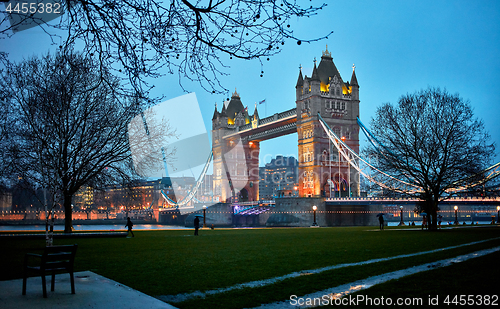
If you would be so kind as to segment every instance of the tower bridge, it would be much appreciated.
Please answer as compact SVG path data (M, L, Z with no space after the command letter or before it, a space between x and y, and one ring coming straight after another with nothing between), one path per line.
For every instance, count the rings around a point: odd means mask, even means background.
M403 207L407 216L419 216L414 211L417 200L369 199L360 197L360 175L383 188L393 191L406 192L417 192L422 189L384 173L359 156L359 131L363 131L373 144L378 143L359 119L359 88L354 65L350 81L344 81L336 67L329 51L325 49L318 66L315 59L311 77L303 76L301 67L298 73L295 104L289 109L261 119L256 106L252 115L244 106L240 95L236 90L220 110L215 106L212 122L212 152L195 187L182 202L174 202L164 195L169 205L181 208L188 203L194 204L196 191L213 157L213 201L217 204L207 208L207 220L217 225L310 226L312 205L316 206L320 226L357 225L377 224L376 214ZM297 132L299 187L299 196L277 198L272 201L259 201L259 162L260 142L268 140ZM442 214L449 215L453 213L452 206L461 207L463 212L477 215L478 211L488 215L500 205L500 197L490 201L465 199L461 200L449 200L442 203ZM500 162L483 171L487 180L500 175ZM200 212L203 205L200 201L198 207L190 205L182 215L188 216L185 222L192 222L189 216L194 216L193 212ZM451 194L462 190L469 184L466 180L458 183L456 188L449 189Z
M256 105L253 114L249 114L248 110L244 108L239 93L233 92L230 101L225 104L219 112L216 106L212 120L214 195L218 201L234 200L235 196L244 201L259 201L259 162L260 142L297 132L297 140L299 168L299 197L315 197L324 196L326 192L334 191L337 196L359 196L359 175L333 147L328 136L319 123L320 116L334 132L354 151L359 152L359 126L357 122L359 115L359 87L354 66L350 81L344 81L334 63L330 53L327 49L323 52L318 66L315 59L312 77L304 76L300 67L296 87L296 99L294 108L260 119Z

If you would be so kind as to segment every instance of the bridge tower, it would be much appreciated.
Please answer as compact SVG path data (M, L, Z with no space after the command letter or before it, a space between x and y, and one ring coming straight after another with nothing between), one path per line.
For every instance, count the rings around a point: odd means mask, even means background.
M228 104L223 106L221 112L218 112L216 105L212 121L213 176L213 184L214 196L217 201L258 201L259 175L259 158L260 146L259 141L251 140L247 137L241 137L238 133L238 129L246 125L251 127L251 123L258 121L258 115L256 107L253 115L249 115L247 108L244 108L239 95L235 90Z
M359 153L359 127L356 120L359 115L359 89L354 66L350 82L343 81L334 63L330 53L327 48L322 54L320 63L317 67L315 58L312 77L303 77L301 67L296 86L296 103L299 167L299 196L303 197L326 196L355 197L359 196L359 174L354 168L350 168L348 162L341 157L335 147L329 143L329 139L320 126L317 114L320 114L337 136L341 137L350 148Z

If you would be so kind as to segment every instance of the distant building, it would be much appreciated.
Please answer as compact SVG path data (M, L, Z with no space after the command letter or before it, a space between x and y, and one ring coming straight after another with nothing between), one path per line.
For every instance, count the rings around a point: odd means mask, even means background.
M144 180L140 181L135 181L126 185L111 185L102 190L94 190L93 199L93 208L101 210L111 210L109 209L120 210L145 209L157 207L160 202L161 205L160 196L160 191L164 186L161 179L160 180L148 181Z
M265 167L259 167L259 174L260 178L259 185L259 199L262 200L272 199L273 197L288 196L297 196L298 192L298 162L296 158L290 157L277 156L276 158L271 160L271 162L266 164Z
M12 205L10 210L17 211L21 211L25 210L30 211L44 208L43 203L45 200L43 190L39 189L37 190L26 181L21 178L19 178L12 188L7 189L5 190L11 194L6 202L11 201ZM47 203L50 204L51 200L50 194L47 194Z
M169 204L163 196L161 190L172 202L177 202L181 200L191 192L196 187L196 180L192 177L163 177L162 179L152 180L141 180L135 181L127 185L111 185L102 190L94 190L92 208L103 210L136 210L154 208L165 208L176 207ZM87 190L83 189L81 194L75 195L79 203L86 202L85 197L89 194L82 194ZM196 196L196 197L202 199L202 190L206 189L210 189L210 187L203 188L201 185Z
M13 193L4 191L0 193L0 211L10 211L12 206L12 194Z
M82 186L74 195L72 201L74 211L75 210L84 210L90 208L92 208L94 201L94 191L92 187L86 186Z
M213 190L213 175L205 175L203 181L200 185L200 187L197 192L196 197L199 201L203 202L207 202L212 201L214 193Z

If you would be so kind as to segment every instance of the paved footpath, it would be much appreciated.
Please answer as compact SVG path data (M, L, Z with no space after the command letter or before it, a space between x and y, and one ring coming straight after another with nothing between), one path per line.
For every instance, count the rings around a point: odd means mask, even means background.
M4 281L0 281L0 308L5 309L22 309L26 308L41 309L50 309L54 308L61 309L81 309L85 308L106 309L174 309L176 308L162 301L152 297L112 280L89 271L74 273L75 279L75 294L71 294L71 288L69 274L64 274L56 275L55 288L54 292L50 291L51 276L46 276L47 291L48 297L43 299L42 290L41 277L31 277L27 279L27 291L26 295L22 295L22 279Z

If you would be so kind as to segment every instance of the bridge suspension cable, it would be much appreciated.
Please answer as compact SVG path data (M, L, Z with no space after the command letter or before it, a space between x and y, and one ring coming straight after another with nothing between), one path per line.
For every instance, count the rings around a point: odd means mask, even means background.
M318 112L319 121L323 129L328 135L330 140L335 146L339 152L349 164L355 168L358 172L370 181L384 188L403 193L411 194L423 192L422 188L416 184L398 179L380 170L371 164L366 160L360 156L342 141L333 131L324 120ZM445 190L446 193L454 193L468 190L473 187L480 185L500 175L500 162L499 162L471 176L455 182L453 187ZM357 120L360 128L373 146L380 154L386 158L394 159L398 160L396 155L381 143L362 123L358 118ZM363 168L360 163L364 164ZM419 170L413 167L415 170Z
M403 193L416 193L421 191L421 188L416 185L398 179L378 169L360 156L347 145L337 136L324 120L318 112L318 118L323 129L328 136L330 140L345 160L362 175L370 181L384 188ZM384 181L378 179L376 178L384 177ZM364 167L360 165L360 162L364 164Z
M491 180L500 175L500 162L499 162L471 176L465 178L452 184L456 187L449 189L451 193L469 190L469 189L485 183Z
M402 162L405 160L402 160L381 142L375 137L361 121L358 116L357 118L357 122L361 130L365 135L376 151L388 160L397 160L398 162ZM418 172L421 171L412 165L408 165L414 170ZM406 176L410 177L405 173ZM402 163L406 165L408 164L404 163Z
M500 175L500 162L489 167L470 176L463 179L457 181L453 183L453 187L446 189L445 192L450 193L465 191L476 186L483 184L496 177ZM373 146L377 151L379 153L388 159L388 156L384 153L389 153L391 160L395 158L399 160L396 155L395 155L376 138L364 125L358 117L357 119L358 125ZM415 167L411 166L414 170L419 171Z
M195 201L199 201L195 198L196 193L204 179L209 167L213 157L213 151L211 151L206 162L204 167L197 180L195 187L180 201L176 202L169 198L167 194L163 190L160 190L161 194L165 200L170 206L174 206L177 208L185 206L193 199L195 199Z

